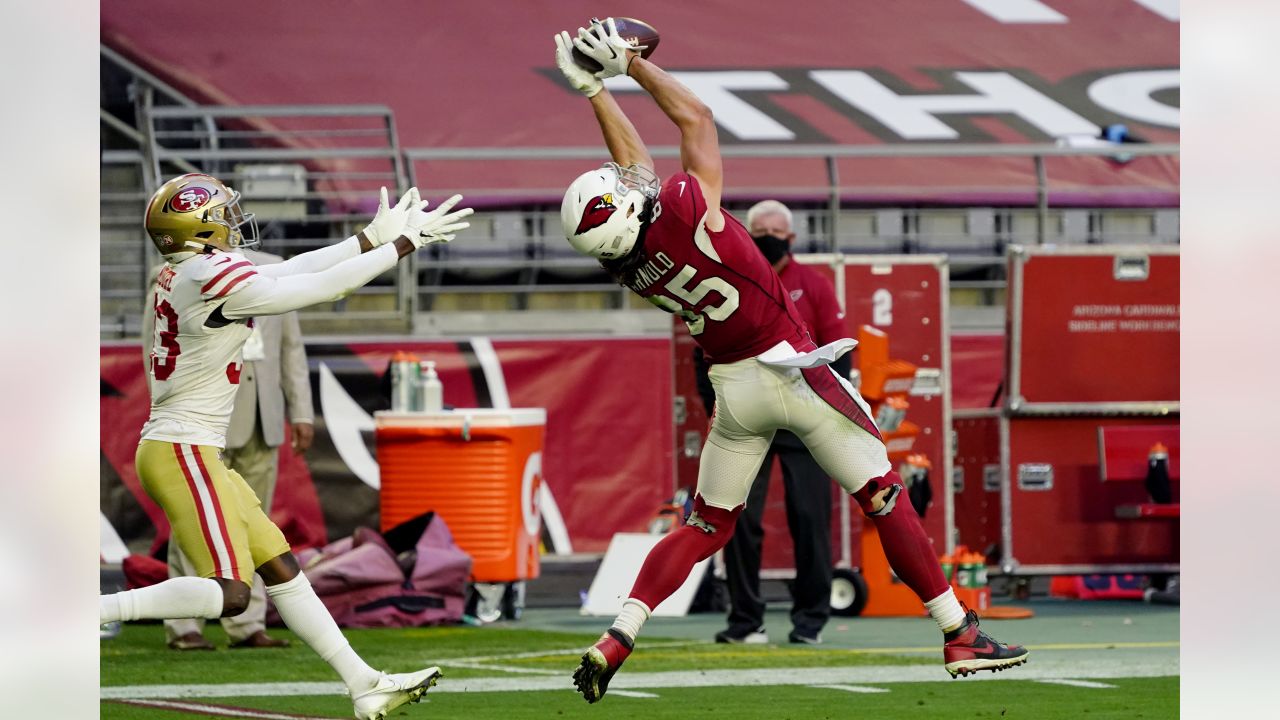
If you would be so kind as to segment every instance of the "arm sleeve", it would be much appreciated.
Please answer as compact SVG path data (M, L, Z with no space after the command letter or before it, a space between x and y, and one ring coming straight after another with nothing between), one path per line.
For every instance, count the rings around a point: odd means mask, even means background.
M355 235L341 242L322 248L303 253L283 262L257 266L257 273L269 277L279 277L320 272L346 260L361 255L359 241Z
M295 312L282 315L281 352L281 384L286 403L290 423L306 422L311 424L314 420L309 372L299 321Z
M273 277L257 272L222 304L222 314L229 319L240 319L262 315L278 315L320 303L338 300L396 265L398 252L394 244L388 243L373 250L348 259L320 272Z
M144 375L149 388L151 381L151 354L153 350L154 336L155 312L154 307L156 287L156 273L153 272L145 295L142 311L140 334L140 343L142 351L142 357L144 364Z

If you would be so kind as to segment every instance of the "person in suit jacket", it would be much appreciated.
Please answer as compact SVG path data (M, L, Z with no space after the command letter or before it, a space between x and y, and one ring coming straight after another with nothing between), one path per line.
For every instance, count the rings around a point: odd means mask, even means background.
M290 423L293 452L303 454L312 444L314 418L308 367L297 314L292 313L254 318L254 333L244 346L240 380L226 437L225 462L243 477L269 512L273 498L277 475L278 449L285 441L285 420ZM289 641L270 637L265 631L266 595L262 579L255 576L249 606L243 614L220 619L232 648L278 647L287 646ZM169 648L180 650L214 649L204 637L202 619L165 620L166 636ZM170 542L168 560L171 577L192 574L190 563L174 543ZM280 262L282 257L244 249L243 254L256 265ZM149 301L144 309L143 328L144 344L148 345L154 321L154 311Z

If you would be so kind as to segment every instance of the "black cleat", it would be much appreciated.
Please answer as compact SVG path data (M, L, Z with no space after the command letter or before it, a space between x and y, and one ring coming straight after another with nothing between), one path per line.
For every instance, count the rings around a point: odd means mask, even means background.
M619 631L610 628L582 657L581 663L573 676L575 687L589 703L596 703L604 696L610 680L630 654L634 648L634 643Z

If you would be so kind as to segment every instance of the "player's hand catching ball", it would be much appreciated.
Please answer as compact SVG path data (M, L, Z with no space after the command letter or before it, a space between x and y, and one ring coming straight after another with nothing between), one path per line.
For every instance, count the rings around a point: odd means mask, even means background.
M404 233L406 223L411 213L419 212L426 205L420 200L418 188L414 187L410 188L394 207L389 207L387 187L381 187L379 207L375 216L362 232L372 247L377 247L385 243L393 241Z
M419 212L428 205L424 200L418 207L418 211L410 214L403 233L413 244L417 248L421 248L429 244L452 241L456 236L456 232L469 227L469 222L456 222L474 213L473 208L464 208L453 212L449 212L462 198L460 194L455 194L432 211L427 213Z
M573 88L582 93L585 97L590 98L599 93L603 87L603 83L590 72L584 69L572 60L573 43L568 32L562 31L555 36L556 50L556 62L557 66Z
M646 46L634 46L627 43L619 34L613 18L607 18L603 23L597 19L593 19L590 29L579 28L577 38L573 40L574 46L583 53L600 64L603 68L594 75L602 79L619 75L626 75L630 62Z

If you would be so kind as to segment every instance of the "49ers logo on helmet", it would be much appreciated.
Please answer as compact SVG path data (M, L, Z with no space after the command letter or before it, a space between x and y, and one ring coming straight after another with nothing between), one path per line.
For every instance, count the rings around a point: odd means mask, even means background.
M198 209L207 203L211 198L211 193L203 187L191 187L183 190L172 198L170 202L170 207L177 212L189 212Z
M617 209L613 201L613 193L606 193L594 198L587 204L574 235L578 235L604 224Z

